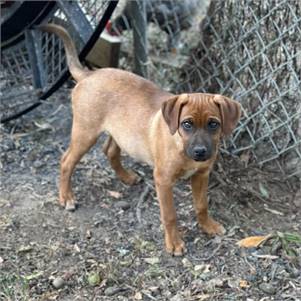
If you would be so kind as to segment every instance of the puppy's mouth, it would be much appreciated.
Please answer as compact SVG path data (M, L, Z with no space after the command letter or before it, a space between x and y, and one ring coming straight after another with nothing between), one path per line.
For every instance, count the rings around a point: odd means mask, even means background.
M206 161L210 159L210 157L193 157L192 159L197 162L202 162Z
M203 162L209 160L211 157L211 152L204 147L195 147L191 149L187 149L186 152L187 156L197 162Z

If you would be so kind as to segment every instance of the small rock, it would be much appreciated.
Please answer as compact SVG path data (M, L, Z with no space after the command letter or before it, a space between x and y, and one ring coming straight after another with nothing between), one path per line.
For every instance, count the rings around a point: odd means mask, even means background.
M113 287L107 287L109 288L105 289L104 294L107 296L112 296L116 294L122 290L122 289L116 286L111 286Z
M122 208L120 209L126 210L130 208L130 204L128 202L124 201L117 201L115 204L115 206L118 208Z
M2 148L3 152L11 151L15 149L15 143L11 140L7 140L6 142L2 144Z
M33 166L36 168L40 168L46 165L45 164L45 163L39 160L37 160L33 162Z
M57 289L59 289L63 287L65 283L64 279L61 277L57 277L52 281L52 285Z
M264 292L268 294L272 295L276 293L276 288L272 285L268 283L261 283L259 286L260 289Z
M224 280L222 279L216 278L214 278L210 280L206 283L205 283L204 287L207 292L211 292L215 290L217 288L222 288L224 285Z

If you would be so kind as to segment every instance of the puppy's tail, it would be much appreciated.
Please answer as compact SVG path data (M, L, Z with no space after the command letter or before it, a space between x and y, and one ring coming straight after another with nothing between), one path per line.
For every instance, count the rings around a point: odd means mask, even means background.
M62 27L58 25L52 24L44 24L36 27L36 28L46 32L53 33L60 37L62 39L66 53L67 63L70 72L73 77L77 82L86 77L90 72L89 70L85 69L78 59L78 55L74 44L68 32Z

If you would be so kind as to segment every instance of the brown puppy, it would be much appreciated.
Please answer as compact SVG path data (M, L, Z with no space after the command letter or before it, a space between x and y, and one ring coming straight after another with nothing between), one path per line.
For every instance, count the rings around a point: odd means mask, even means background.
M220 95L198 93L175 95L164 91L151 82L129 72L109 68L92 71L85 70L79 62L74 45L68 34L63 28L53 25L45 25L40 28L46 31L55 33L63 39L65 47L69 69L77 84L72 92L73 123L70 147L63 156L61 162L60 191L60 204L69 210L75 208L75 201L71 187L71 176L75 166L81 158L95 143L101 132L105 131L111 134L104 146L104 151L117 175L122 181L128 184L133 184L137 177L135 173L124 169L120 161L120 153L121 149L131 156L154 167L154 179L160 206L161 219L164 226L166 250L170 253L176 255L182 255L184 251L184 244L177 229L176 214L173 202L172 188L178 178L190 176L195 209L199 223L205 232L209 234L222 234L225 229L208 215L207 192L209 174L217 155L219 141L222 135L229 135L235 127L240 117L240 107L239 103Z

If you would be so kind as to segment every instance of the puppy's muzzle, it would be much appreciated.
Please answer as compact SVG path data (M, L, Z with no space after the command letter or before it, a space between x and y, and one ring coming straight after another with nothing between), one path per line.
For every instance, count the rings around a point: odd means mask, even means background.
M195 146L192 152L193 152L192 156L193 154L193 159L196 161L203 161L207 160L210 156L209 157L208 149L204 146Z

